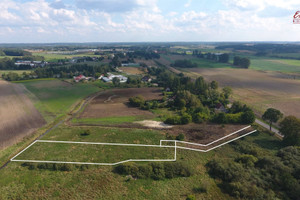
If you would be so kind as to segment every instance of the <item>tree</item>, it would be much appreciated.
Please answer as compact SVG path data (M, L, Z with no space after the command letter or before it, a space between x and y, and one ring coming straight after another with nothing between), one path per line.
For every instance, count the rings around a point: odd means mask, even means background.
M211 88L214 89L218 89L218 82L214 81L213 80L210 84Z
M219 124L226 123L227 123L226 118L226 114L222 112L220 113L219 113L215 116L214 121L217 123L221 123Z
M286 116L280 124L280 131L284 136L283 141L288 145L300 145L300 120L298 119L294 116L288 116L287 118Z
M241 58L240 63L240 65L243 69L244 68L248 69L250 65L250 59L246 58Z
M177 98L176 97L174 104L174 105L180 109L183 109L186 105L186 101L184 99L180 98L181 99Z
M250 64L250 59L246 58L242 58L238 56L235 56L234 59L233 65L238 66L242 68L249 68Z
M252 124L255 120L255 115L253 111L249 110L250 111L243 112L243 114L241 116L241 123L250 124Z
M233 65L238 66L240 65L241 58L239 56L235 56L234 58Z
M220 55L219 58L219 62L226 63L228 63L229 59L229 54L228 53L224 53Z
M116 77L114 77L112 81L114 85L115 86L119 86L120 84L120 79Z
M222 89L224 94L225 98L228 99L232 93L232 88L228 86L227 86Z
M271 131L271 127L273 122L276 123L281 117L282 119L283 114L278 110L273 108L268 108L265 112L262 117L263 119L269 121L270 129Z

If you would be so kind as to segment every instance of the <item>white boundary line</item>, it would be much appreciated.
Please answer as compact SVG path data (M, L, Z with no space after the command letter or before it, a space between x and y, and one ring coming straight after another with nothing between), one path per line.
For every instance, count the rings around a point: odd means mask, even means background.
M177 146L177 143L191 144L192 145L206 147L233 135L243 130L247 129L252 126L248 126L244 128L243 128L228 135L218 139L208 144L201 144L182 141L174 140L160 140L160 145L156 145L136 144L112 143L105 143L87 142L83 142L63 141L41 140L37 140L32 143L12 158L11 157L11 161L20 162L24 162L45 163L49 163L72 164L76 164L97 165L115 165L128 162L159 162L176 161L177 159L177 148L180 149L196 151L205 153L222 146L236 140L256 132L256 130L252 131L240 136L228 141L216 146L206 150L197 149L179 146ZM51 143L74 144L91 144L100 145L123 146L128 146L149 147L172 148L174 148L174 159L130 159L114 163L100 163L78 162L55 161L32 160L22 160L14 159L34 144L37 142L44 143ZM174 146L164 145L162 145L162 142L167 142L174 142Z

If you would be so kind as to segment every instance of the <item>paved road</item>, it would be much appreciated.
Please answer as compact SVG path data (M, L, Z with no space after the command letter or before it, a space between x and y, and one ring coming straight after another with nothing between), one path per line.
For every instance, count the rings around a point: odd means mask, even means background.
M268 126L270 125L258 119L256 119L255 122L265 128L269 130L270 127ZM284 135L280 134L279 130L272 127L271 128L271 132L273 132L280 137L284 137L282 136Z

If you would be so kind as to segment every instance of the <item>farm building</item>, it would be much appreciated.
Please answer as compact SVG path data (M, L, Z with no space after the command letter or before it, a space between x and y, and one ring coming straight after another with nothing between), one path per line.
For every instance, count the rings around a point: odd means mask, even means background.
M144 76L141 80L144 82L151 82L151 80L152 80L150 76Z
M85 79L86 77L84 75L80 75L76 77L74 77L75 82L78 82Z
M138 63L122 63L121 66L124 67L128 66L137 67L141 65Z
M19 60L15 62L15 65L19 66L22 65L28 65L32 67L43 67L48 63L41 61L27 61Z
M107 77L101 77L101 79L105 82L110 82L114 79L112 78L117 78L119 79L121 83L123 83L127 82L127 77L126 77L122 75L115 75L110 73L109 72Z

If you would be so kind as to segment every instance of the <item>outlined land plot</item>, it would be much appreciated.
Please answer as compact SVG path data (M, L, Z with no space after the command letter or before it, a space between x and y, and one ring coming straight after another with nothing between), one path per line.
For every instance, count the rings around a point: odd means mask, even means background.
M37 140L35 143L23 152L12 159L12 161L29 162L63 163L84 164L112 165L130 161L176 161L176 146L145 145L133 144L104 143L91 143L79 142L57 141L53 141Z

